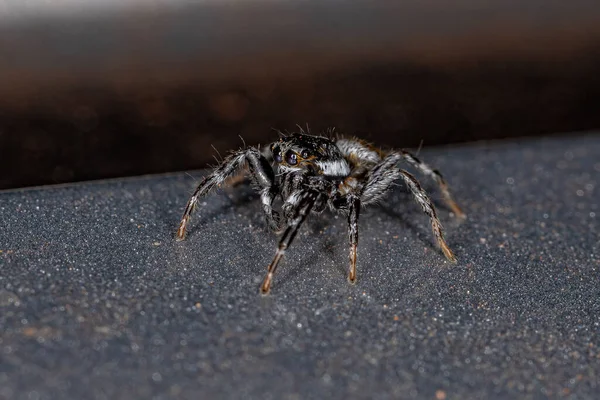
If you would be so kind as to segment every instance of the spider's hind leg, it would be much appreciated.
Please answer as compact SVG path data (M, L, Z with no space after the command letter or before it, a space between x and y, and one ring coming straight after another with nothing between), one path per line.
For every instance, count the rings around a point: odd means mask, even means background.
M277 193L277 189L274 171L265 156L256 148L250 148L234 152L225 158L217 168L211 173L202 179L187 204L177 232L177 240L182 240L185 238L187 225L199 199L205 196L217 187L223 184L247 163L250 177L253 182L259 191L268 226L272 229L276 229L279 224L279 219L278 215L272 208L273 201Z
M451 194L448 185L439 171L422 162L415 156L405 150L401 150L400 154L402 158L425 175L435 180L438 185L446 203L457 217L461 218L465 218L466 216L463 210L458 205Z
M382 197L397 178L402 178L410 190L413 196L422 209L430 218L433 233L439 246L448 260L452 262L456 262L456 258L444 239L443 230L432 202L417 180L411 174L404 170L398 169L396 165L402 160L402 155L397 153L392 153L373 169L363 190L361 196L363 204L370 204L375 202Z
M423 210L430 218L433 233L439 246L448 260L454 263L457 259L447 244L444 238L442 226L438 218L434 207L431 201L416 179L406 171L402 170L398 170L399 173L411 191L416 200L422 208Z

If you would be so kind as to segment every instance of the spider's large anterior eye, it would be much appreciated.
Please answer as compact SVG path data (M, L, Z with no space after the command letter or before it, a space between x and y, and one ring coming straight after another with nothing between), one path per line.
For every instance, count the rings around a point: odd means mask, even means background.
M272 151L272 152L274 159L277 163L281 163L282 161L282 157L279 146L275 146Z
M291 150L287 152L285 156L286 163L290 165L296 165L298 161L297 160L297 155Z

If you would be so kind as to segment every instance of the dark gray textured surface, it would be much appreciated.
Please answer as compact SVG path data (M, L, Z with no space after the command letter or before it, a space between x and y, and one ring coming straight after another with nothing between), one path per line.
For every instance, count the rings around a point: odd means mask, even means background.
M209 198L193 220L187 242L176 243L172 236L195 180L184 174L130 179L0 193L0 358L0 399L133 398L348 398L597 398L600 391L600 264L599 235L600 135L569 135L564 138L424 150L421 158L443 170L469 218L458 224L441 205L439 214L446 227L448 241L459 257L458 265L450 266L434 245L427 221L402 188L398 188L381 207L362 212L357 286L346 283L347 244L345 220L329 215L309 220L286 257L269 297L258 296L258 286L274 251L275 238L264 229L257 198L249 189L231 190Z

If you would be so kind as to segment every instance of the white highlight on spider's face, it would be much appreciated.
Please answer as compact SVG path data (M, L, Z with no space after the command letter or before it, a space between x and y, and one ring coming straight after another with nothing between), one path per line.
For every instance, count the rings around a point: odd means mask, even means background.
M320 170L322 171L323 175L332 176L346 176L350 174L351 170L346 160L340 159L341 160L325 161L316 161L315 163Z
M302 168L299 163L297 166L293 166L293 167L283 163L279 163L278 166L279 170L284 173L288 173L296 171L300 171L304 168Z

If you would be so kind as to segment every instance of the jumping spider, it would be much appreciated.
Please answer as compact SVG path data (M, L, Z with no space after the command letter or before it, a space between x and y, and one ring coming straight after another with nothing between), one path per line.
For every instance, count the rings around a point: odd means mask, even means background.
M350 250L348 279L353 284L356 279L356 267L358 236L358 219L361 206L372 204L382 198L398 178L402 178L416 200L430 219L434 236L447 259L453 263L457 260L445 241L441 224L431 201L416 179L406 171L397 166L403 160L436 181L448 205L456 216L464 218L464 214L452 198L446 183L438 171L421 162L413 155L404 150L386 151L376 148L362 140L344 138L332 139L322 136L315 136L300 130L300 132L282 136L279 140L262 149L251 147L233 152L228 156L207 176L199 184L188 202L177 232L177 240L184 240L190 216L199 199L224 182L247 165L250 178L260 195L267 224L272 231L283 233L277 250L260 289L264 295L269 292L275 271L286 250L290 246L300 227L310 212L320 213L328 206L333 211L343 212L348 218ZM283 203L280 214L271 207L277 195L281 197Z

